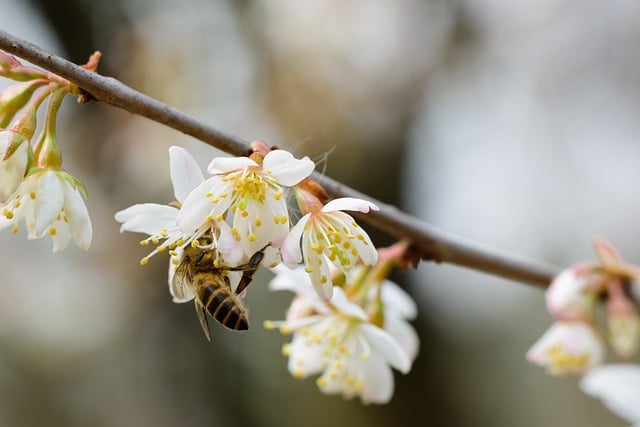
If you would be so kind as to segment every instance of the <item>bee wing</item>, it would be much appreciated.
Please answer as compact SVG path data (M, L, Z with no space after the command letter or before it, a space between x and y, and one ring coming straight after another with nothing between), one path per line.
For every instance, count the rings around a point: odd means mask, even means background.
M205 308L196 298L195 303L195 308L197 315L199 321L206 337L208 341L211 341L210 330L208 322L207 313Z
M183 258L182 260L175 269L172 279L170 282L170 292L173 297L173 302L185 302L194 298L193 276L193 272L191 271L190 264L186 258ZM169 267L173 269L173 266Z

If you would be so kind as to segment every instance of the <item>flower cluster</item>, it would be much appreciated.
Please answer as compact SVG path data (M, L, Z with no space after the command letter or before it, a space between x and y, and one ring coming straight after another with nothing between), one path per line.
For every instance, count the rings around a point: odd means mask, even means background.
M315 384L325 394L339 394L346 398L359 397L363 403L387 403L391 398L394 386L391 367L403 373L408 372L418 351L418 337L408 321L416 317L416 307L414 301L394 283L385 279L391 267L399 261L406 247L402 242L392 247L382 250L379 262L372 268L359 265L346 274L334 268L330 274L330 281L333 287L333 297L329 302L314 291L310 278L302 267L292 270L280 266L274 269L276 276L271 283L271 289L293 291L295 296L284 321L265 321L267 329L278 328L283 334L293 334L292 341L283 347L283 354L289 358L288 369L293 376L300 379L319 374Z
M378 253L366 233L344 210L364 212L379 208L370 202L352 198L337 199L324 204L327 198L320 186L308 178L315 165L309 158L297 159L284 150L271 149L259 141L253 141L251 156L234 158L216 157L209 163L207 179L191 155L180 147L171 147L169 151L171 176L176 200L166 205L150 203L134 205L117 213L114 218L121 223L121 231L139 232L148 235L140 244L155 246L141 261L144 266L154 254L167 251L170 255L169 286L174 302L194 301L200 321L208 338L207 312L226 326L212 296L220 291L214 289L202 290L203 282L196 279L197 271L209 269L217 274L228 289L220 294L232 301L241 296L258 264L270 265L278 273L272 284L274 289L287 289L297 293L285 321L266 324L294 334L293 342L286 347L290 357L289 370L298 378L319 373L318 385L325 393L339 393L347 397L359 395L364 403L384 403L390 399L393 391L392 367L406 374L418 350L418 337L408 321L416 316L415 302L396 285L385 279L391 268L402 261L408 245L403 243ZM287 202L287 192L292 192L301 216L293 227ZM246 314L228 306L223 309L238 317ZM242 272L239 282L231 279L232 272Z
M141 244L154 244L155 248L140 261L144 266L155 253L166 251L171 255L169 279L171 285L176 267L181 262L183 249L188 245L215 252L216 266L236 266L248 260L256 253L267 247L282 251L282 255L293 268L296 264L296 254L309 254L313 252L316 256L307 255L322 272L325 267L319 256L329 251L328 260L337 262L343 271L351 269L360 257L367 264L373 264L377 258L376 252L368 236L350 216L338 209L353 209L363 211L378 207L368 202L355 199L337 199L323 206L318 197L312 196L305 183L316 165L308 158L296 159L289 152L278 149L272 150L260 141L253 141L253 153L247 157L215 157L206 169L210 175L206 180L195 161L187 151L178 147L170 147L170 170L176 201L166 205L148 203L135 205L117 213L114 218L122 224L121 231L139 232L149 235ZM303 216L292 229L286 190L315 197L316 205L298 205ZM326 276L316 274L316 268L306 268L311 280L323 299L328 300L331 292L325 292ZM267 257L272 263L278 257ZM173 295L176 301L183 300Z
M29 239L38 239L48 235L52 238L54 252L64 250L72 239L81 248L86 250L91 245L92 227L84 201L86 191L81 181L62 169L62 157L56 134L56 117L63 99L68 94L76 91L74 86L56 76L23 65L13 57L0 52L0 75L19 81L0 94L0 212L0 229L9 228L15 233L19 230L19 224L23 217ZM36 136L38 108L49 98L44 126Z
M600 262L575 265L561 272L553 281L547 291L546 296L547 307L556 320L554 324L532 347L527 354L527 359L531 362L546 367L550 373L555 375L574 374L583 374L602 362L605 354L605 338L619 358L629 358L635 354L640 344L640 319L637 308L638 282L640 275L640 268L623 262L615 249L610 244L599 240L594 246ZM596 310L599 302L606 299L606 332L602 332L597 323Z

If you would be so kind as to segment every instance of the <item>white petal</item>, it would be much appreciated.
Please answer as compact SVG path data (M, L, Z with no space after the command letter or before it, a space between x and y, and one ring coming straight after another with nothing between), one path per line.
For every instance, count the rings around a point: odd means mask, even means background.
M38 179L38 183L36 191L36 198L34 202L34 210L35 230L36 236L42 236L51 223L55 220L57 216L60 212L64 202L64 192L61 180L54 171L46 171Z
M586 375L581 381L580 385L583 391L592 396L602 399L603 403L612 411L629 422L640 423L640 366L633 364L613 364L611 365L603 365L595 368Z
M81 249L86 250L90 247L92 239L92 226L88 212L82 196L79 191L75 190L69 183L65 183L65 209L69 223L69 231L75 242Z
M193 189L183 203L177 215L176 223L183 232L190 233L197 229L206 222L206 219L214 206L206 195L219 183L219 177L211 177Z
M274 178L282 185L288 186L292 186L297 184L304 179L309 176L315 167L315 163L307 157L300 159L294 158L292 154L284 150L273 150L264 157L263 164L263 169Z
M175 146L169 147L170 167L170 172L175 196L177 201L183 202L191 191L205 180L199 166L195 160L186 149Z
M333 296L331 299L331 305L332 305L343 314L349 317L355 318L363 320L367 319L367 316L364 310L359 305L355 304L348 300L342 288L338 287L333 287Z
M241 246L232 234L230 227L226 222L222 222L217 224L220 229L220 235L218 239L218 245L217 249L222 256L225 262L229 265L237 265L241 260L244 254Z
M256 162L247 157L217 157L212 160L207 169L210 174L221 174L229 172L247 167L257 167L258 165Z
M288 224L274 223L273 216L281 216L286 215L286 205L284 199L282 199L282 204L275 205L266 203L262 204L254 200L250 200L246 208L247 216L239 215L234 215L233 224L241 237L240 243L248 257L255 253L274 241L282 241L289 230ZM255 224L259 218L263 225L258 228ZM254 234L256 239L251 241L248 237L250 234Z
M362 389L361 401L366 404L372 403L379 404L384 404L389 402L393 394L394 388L394 383L393 374L390 368L381 358L376 355L371 355L369 359L365 362L364 368L363 391Z
M356 211L366 213L370 210L378 211L379 207L375 204L366 200L348 197L332 200L322 207L322 212L343 211L345 210L350 211Z
M398 313L403 317L412 320L417 316L417 305L411 296L395 283L389 280L384 280L381 290L381 297L386 308Z
M411 368L411 361L409 357L396 341L392 337L388 332L371 324L362 324L361 329L362 333L375 351L394 368L405 374L408 373Z
M321 255L317 255L314 251L307 258L311 261L308 263L314 267L309 275L312 284L317 294L323 301L327 302L331 300L333 296L333 291L334 289L332 281L330 277L330 271L329 264L325 258ZM321 259L322 262L319 266L317 259Z
M395 313L385 313L385 321L384 328L402 348L409 357L409 359L413 361L417 355L419 348L419 338L414 328L406 321L401 318Z
M55 253L64 250L67 246L71 239L71 235L67 224L61 221L56 221L52 226L56 229L56 233L51 236L53 243L53 247L52 251Z
M282 264L281 264L271 269L276 275L269 283L269 288L273 291L279 291L284 290L293 292L298 294L315 295L315 291L314 291L308 276L303 267L299 267L291 269Z
M305 214L288 233L282 246L282 260L288 267L293 268L302 262L302 253L300 243L301 238L305 228L305 226L310 217L310 214Z
M178 211L175 207L150 203L136 204L115 214L115 220L122 223L120 231L136 232L151 235L159 234L161 229L175 227Z
M321 372L324 367L322 354L323 350L323 346L311 343L307 338L299 334L295 334L289 348L290 354L288 364L288 370L295 378L304 378Z
M5 160L1 160L5 153L8 143L8 138L14 133L9 131L0 132L0 203L5 202L18 187L23 180L26 170L28 159L28 154L29 143L24 143L19 146L9 159Z

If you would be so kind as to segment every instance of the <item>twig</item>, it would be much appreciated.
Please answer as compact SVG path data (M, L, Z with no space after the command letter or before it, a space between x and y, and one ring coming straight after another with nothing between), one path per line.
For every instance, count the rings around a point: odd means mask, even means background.
M314 174L314 178L334 197L355 197L369 200L379 205L382 210L360 216L363 220L398 238L410 238L423 259L438 262L446 262L523 282L546 287L558 270L536 262L523 260L461 240L401 211L395 207L378 201L325 176ZM27 41L0 30L0 49L24 59L72 82L98 101L150 119L184 133L233 155L245 155L249 149L249 143L238 137L221 131L199 121L193 117L137 91L117 80L84 69Z

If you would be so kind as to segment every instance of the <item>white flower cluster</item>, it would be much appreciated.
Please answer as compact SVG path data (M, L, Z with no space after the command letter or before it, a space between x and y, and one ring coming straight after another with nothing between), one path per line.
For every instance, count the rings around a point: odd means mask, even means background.
M290 189L300 192L296 187L311 174L315 166L309 158L297 159L285 150L268 150L256 151L249 157L216 157L210 163L207 169L210 175L206 180L196 162L187 151L179 147L171 147L169 151L171 177L177 202L166 205L148 203L135 205L117 213L114 218L122 223L121 231L139 232L150 236L140 243L156 245L149 255L140 261L146 265L150 256L167 250L172 258L169 275L170 282L187 244L214 251L219 265L234 266L246 261L258 251L268 246L281 251L291 267L297 265L302 253L315 262L318 271L324 271L323 248L333 251L325 257L330 261L337 259L350 261L338 264L346 271L355 265L357 258L368 264L376 263L377 253L367 234L346 214L335 210L352 208L362 211L377 207L368 202L352 199L337 199L315 212L307 212L292 230L285 190ZM325 291L326 276L316 274L316 269L308 268L308 272L318 292ZM330 292L320 294L325 299L330 298ZM263 143L253 142L254 146L264 148ZM208 237L206 243L198 240L204 236ZM174 295L176 301L183 301Z
M576 374L583 375L580 385L585 393L602 399L607 407L636 426L640 426L640 366L629 364L618 364L602 365L605 353L605 341L609 343L616 355L624 359L629 359L636 353L640 343L640 317L638 311L640 291L640 267L624 263L614 247L603 241L596 241L595 248L600 262L579 264L564 270L553 281L546 294L547 307L556 320L555 324L528 350L527 357L530 362L544 366L553 375ZM602 331L597 322L596 310L601 302L606 306L606 331Z
M54 252L64 250L73 239L79 247L86 250L90 246L92 238L92 226L84 201L86 190L79 180L62 169L62 158L55 131L57 112L65 95L72 90L60 78L23 65L13 57L0 52L0 75L19 80L0 94L0 212L0 229L9 228L15 233L19 231L19 224L23 218L29 239L38 239L48 235L52 238ZM47 113L40 133L35 138L38 108L49 98Z
M527 359L533 363L546 366L550 373L555 375L574 374L583 374L603 361L605 352L605 337L617 355L623 358L629 358L635 354L640 344L640 319L637 308L638 303L626 287L638 288L637 281L640 276L640 270L635 266L624 264L614 248L604 241L597 241L595 248L600 262L576 265L561 272L552 282L546 293L547 308L557 321L527 353ZM596 320L596 311L598 304L606 295L607 329L605 334L600 333Z
M406 375L418 351L419 341L415 331L408 321L415 318L417 311L414 301L392 281L375 279L376 274L361 266L355 268L348 276L346 282L333 288L333 298L329 301L319 298L303 268L292 271L280 266L274 269L276 276L271 283L272 290L286 290L294 292L295 296L284 321L267 321L264 326L269 329L278 328L283 334L293 334L292 341L283 347L283 354L289 358L288 370L296 378L301 379L320 374L316 381L318 388L325 394L339 394L348 399L358 395L363 403L387 403L392 397L394 386L392 367ZM338 275L340 283L344 277Z
M378 207L369 202L351 198L336 199L326 204L322 202L322 192L306 179L315 167L309 158L297 159L284 150L272 150L255 140L253 153L250 157L214 158L208 167L209 177L205 179L196 162L186 150L174 146L169 151L171 176L176 202L164 205L150 203L134 205L116 214L115 219L122 223L121 230L148 234L142 245L154 244L155 248L140 261L144 266L155 253L167 251L171 257L169 276L170 291L176 303L195 299L200 322L208 335L204 303L196 290L175 285L175 277L183 277L183 261L193 249L219 267L255 270L256 254L264 253L256 259L275 268L277 275L273 283L273 289L287 289L297 293L286 321L265 323L295 334L292 343L287 346L290 373L299 378L321 373L317 383L324 393L358 396L366 403L386 403L393 393L392 367L406 374L418 350L418 337L408 321L416 316L415 302L396 285L384 279L391 266L396 264L406 249L406 245L392 257L381 260L369 237L344 210L369 211ZM292 190L302 216L292 228L287 203L286 190ZM265 247L269 247L276 256L264 256ZM336 283L337 277L348 278L348 283ZM207 309L210 314L218 313L217 309ZM280 258L285 262L276 266Z

